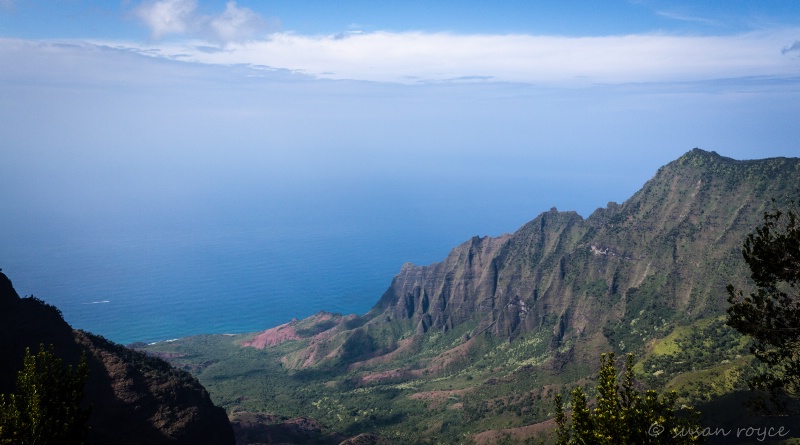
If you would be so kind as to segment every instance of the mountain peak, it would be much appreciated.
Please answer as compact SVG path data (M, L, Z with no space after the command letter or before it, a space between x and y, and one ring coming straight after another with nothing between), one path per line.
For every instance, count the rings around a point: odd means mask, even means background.
M678 165L699 167L722 162L730 163L731 162L737 162L736 160L719 155L716 151L706 151L699 148L694 148L677 159L674 163Z
M714 151L707 151L696 147L684 154L681 158L688 157L695 157L716 158L721 158L723 157Z

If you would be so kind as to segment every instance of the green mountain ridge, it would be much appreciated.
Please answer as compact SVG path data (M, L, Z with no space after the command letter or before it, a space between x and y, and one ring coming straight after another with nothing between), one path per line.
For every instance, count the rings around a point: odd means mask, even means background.
M478 315L481 319L477 330L489 330L495 335L511 338L546 325L548 318L558 317L551 327L561 343L591 328L586 315L600 313L627 314L628 290L663 294L660 303L672 308L675 316L689 319L718 314L726 294L720 291L731 280L741 285L748 272L738 255L743 236L769 206L771 197L786 198L785 186L798 178L797 161L778 159L755 162L736 161L699 150L694 150L662 169L643 188L622 205L612 203L583 220L577 213L552 211L541 214L509 237L474 239L455 249L444 262L427 267L405 266L374 310L365 317L386 315L413 320L423 331L430 328L446 330ZM753 175L771 179L755 186L742 178Z
M351 436L366 432L377 432L397 443L492 443L502 431L520 439L546 434L552 413L552 396L576 385L589 386L601 351L634 352L640 359L636 367L649 384L678 390L685 401L710 402L700 396L714 383L714 398L743 390L742 376L749 365L745 341L717 321L727 307L725 285L747 288L749 271L740 254L743 238L759 224L763 212L797 197L800 159L790 158L738 161L696 148L658 170L652 179L623 204L610 203L585 219L573 212L546 211L510 235L474 238L453 249L443 261L426 266L405 264L373 309L361 317L322 313L259 333L240 336L202 336L149 346L145 350L167 357L175 365L192 371L228 412L264 412L286 417L305 416L319 420L325 428L304 443L322 443L334 430Z
M339 353L318 355L298 366L320 365L333 358L347 356L346 361L374 358L395 349L403 338L432 331L447 331L471 323L477 324L467 335L487 332L496 337L511 340L523 334L543 331L552 332L551 349L575 343L578 338L606 338L615 351L634 350L678 324L721 314L726 306L724 287L729 283L744 286L749 273L739 253L744 235L753 228L774 197L779 201L788 199L798 176L798 160L779 158L757 161L739 161L695 149L661 169L642 189L622 205L611 203L585 219L573 212L546 211L509 236L474 238L452 250L444 261L427 266L404 265L375 307L359 320L357 329L348 329L350 342L342 342ZM642 320L638 329L622 329L636 321Z

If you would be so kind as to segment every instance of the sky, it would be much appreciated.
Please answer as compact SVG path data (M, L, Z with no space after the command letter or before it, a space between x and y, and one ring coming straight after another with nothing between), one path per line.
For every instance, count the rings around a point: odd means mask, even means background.
M518 193L526 212L553 204L587 215L610 200L623 201L661 166L696 146L738 159L798 155L796 123L800 69L800 4L794 1L510 1L506 2L130 0L110 1L60 0L0 0L0 156L0 177L9 205L23 213L13 221L49 217L84 225L88 219L116 217L121 225L132 221L119 207L136 199L166 216L204 199L214 199L267 183L271 189L297 190L314 184L349 183L356 187L377 183L429 183L428 190L464 187L465 193ZM564 189L560 196L539 193L536 201L523 190L559 179Z
M136 1L24 0L1 0L0 5L0 34L6 38L103 46L173 60L219 65L238 64L269 69L284 69L318 78L414 83L458 80L522 82L527 84L573 86L609 83L693 81L762 76L795 76L800 48L797 32L800 22L800 9L794 1L719 1L691 2L651 1L497 2L301 1L254 2L179 0Z
M427 243L450 247L472 236L508 233L552 206L587 216L610 201L624 202L664 165L696 147L737 159L800 155L797 127L800 105L800 1L735 1L586 0L572 1L416 1L0 0L0 185L2 192L0 267L25 278L34 263L23 266L14 256L36 244L92 244L108 235L211 230L222 227L245 229L280 218L288 225L392 224L415 228L398 244L396 268L406 260L425 263L443 257L447 250L423 251ZM437 234L437 238L412 236L423 231Z

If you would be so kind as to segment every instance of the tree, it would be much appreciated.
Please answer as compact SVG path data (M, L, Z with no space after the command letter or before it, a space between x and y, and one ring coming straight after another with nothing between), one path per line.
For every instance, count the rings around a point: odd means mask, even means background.
M626 367L621 386L617 386L617 373L614 363L614 353L601 355L596 407L591 409L588 404L586 394L579 386L572 391L572 407L571 424L568 424L560 394L555 397L558 445L621 444L693 444L701 442L703 438L703 431L699 426L699 414L689 407L683 407L685 416L679 416L675 408L677 397L674 391L660 398L654 390L646 390L643 394L636 390L633 369L633 354L628 354L626 358Z
M17 374L16 393L8 396L0 394L0 444L29 445L46 445L52 444L85 445L89 430L88 423L89 409L83 409L80 405L88 375L88 366L84 355L77 367L63 366L62 360L55 355L52 344L46 351L42 344L37 356L32 356L26 347L22 370Z
M793 201L786 213L776 209L764 213L763 224L746 237L743 247L742 254L751 271L751 278L757 288L746 297L730 283L727 287L729 307L727 324L755 340L750 350L762 364L753 378L748 382L751 389L767 391L772 407L762 401L758 406L765 411L789 413L797 411L797 401L800 394L800 288L800 221L796 207Z

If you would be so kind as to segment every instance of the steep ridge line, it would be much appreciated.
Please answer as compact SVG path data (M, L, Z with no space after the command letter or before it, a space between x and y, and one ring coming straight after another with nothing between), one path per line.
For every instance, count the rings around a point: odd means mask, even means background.
M405 263L377 304L351 330L339 328L334 354L317 355L317 360L303 360L303 367L315 366L346 353L352 362L370 360L393 351L403 338L475 324L469 335L488 334L513 341L521 335L546 330L553 349L572 344L580 337L606 339L614 349L640 347L656 334L656 329L626 340L612 334L624 319L631 321L641 312L664 326L723 313L725 285L730 281L741 281L748 275L739 254L742 236L750 230L774 199L789 200L800 175L799 159L777 158L752 161L738 161L696 148L662 168L639 191L622 204L610 203L585 219L574 212L561 212L555 209L544 212L512 234L495 237L475 237L453 249L443 261L425 267ZM346 338L356 332L370 339L359 343L360 350L348 350Z

